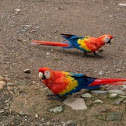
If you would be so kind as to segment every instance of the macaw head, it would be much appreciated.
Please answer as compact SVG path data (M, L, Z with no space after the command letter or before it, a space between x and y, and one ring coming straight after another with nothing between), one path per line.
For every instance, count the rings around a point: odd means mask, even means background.
M53 71L47 67L43 67L39 69L39 79L42 80L48 80L53 78Z
M108 43L111 44L111 39L114 37L110 35L103 35L99 37L104 43Z

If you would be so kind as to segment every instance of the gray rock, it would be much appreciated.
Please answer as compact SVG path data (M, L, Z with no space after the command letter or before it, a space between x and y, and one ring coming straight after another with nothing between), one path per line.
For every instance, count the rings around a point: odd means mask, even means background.
M86 98L91 98L93 96L89 93L84 93L86 94L82 94L81 97Z
M126 7L126 3L120 3L117 5L124 7Z
M121 72L121 69L116 69L117 74L119 72Z
M31 72L31 70L30 69L26 69L25 68L24 73L30 74Z
M20 9L16 8L18 9L15 9L16 12L20 12Z
M122 95L125 95L125 92L121 90L110 90L107 92L112 93L114 93Z
M38 118L39 117L38 114L35 114L35 118Z
M102 75L104 75L106 73L102 70L97 74Z
M77 98L67 97L69 98L65 99L63 103L68 106L69 106L74 110L83 110L87 109L87 107L83 99L84 98Z
M108 93L108 91L96 90L90 92L93 92L91 93L101 94Z
M96 100L92 103L97 104L101 103L102 105L103 101L99 99Z
M114 102L115 105L119 105L123 102L124 98L119 98L120 99L116 99Z
M109 95L109 98L114 99L118 97L118 94L114 93L113 93Z
M65 125L66 126L77 126L77 125L74 121L70 120L66 122Z
M50 112L56 113L54 114L61 113L63 111L63 107L61 106L55 106L57 107L53 107L48 110Z
M109 121L121 121L122 119L123 113L119 112L111 112L106 115L106 120Z
M45 54L48 56L51 54L48 52Z

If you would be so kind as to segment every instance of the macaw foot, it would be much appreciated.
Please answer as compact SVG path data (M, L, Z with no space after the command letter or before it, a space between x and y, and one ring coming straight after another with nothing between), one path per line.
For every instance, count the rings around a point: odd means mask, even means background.
M49 97L53 97L57 95L54 94L49 94L45 96Z
M95 52L93 52L95 56L99 55Z
M104 50L103 49L99 49L98 52L103 52Z
M65 97L60 97L55 95L53 96L48 96L47 100L56 100L63 101L67 98Z
M84 53L85 57L87 54L85 51Z

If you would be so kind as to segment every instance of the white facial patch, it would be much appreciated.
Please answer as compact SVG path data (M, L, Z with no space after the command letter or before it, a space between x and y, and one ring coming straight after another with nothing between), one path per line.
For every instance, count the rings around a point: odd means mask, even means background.
M104 40L104 42L109 42L110 41L110 37L105 37Z
M41 72L39 72L39 79L42 79L43 75L43 73Z
M51 76L51 72L49 71L45 71L44 76L45 74L46 79L49 79Z

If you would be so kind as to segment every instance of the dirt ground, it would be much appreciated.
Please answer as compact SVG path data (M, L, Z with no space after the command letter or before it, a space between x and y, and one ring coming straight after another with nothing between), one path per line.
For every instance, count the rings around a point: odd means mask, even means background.
M125 42L126 34L126 7L118 5L120 3L125 3L125 0L52 0L54 1L46 0L1 0L0 3L0 75L10 78L8 82L14 85L10 88L6 87L0 91L0 125L9 126L13 125L15 126L19 125L24 126L31 125L29 126L58 125L68 125L75 126L73 125L84 126L126 126L125 102L120 105L113 105L111 100L107 99L104 95L96 95L96 98L101 98L105 103L101 105L89 105L87 111L76 111L66 106L62 102L56 101L46 101L46 95L49 91L42 86L38 78L38 69L41 67L46 66L56 70L60 70L79 73L83 73L89 76L109 78L126 78L126 40ZM60 35L62 33L74 34L80 36L92 36L96 37L105 34L110 34L114 36L111 45L105 45L102 49L105 51L97 53L101 56L95 56L91 54L84 56L83 52L75 49L69 50L64 50L58 47L35 46L30 44L31 40L38 39L36 40L65 41ZM104 115L108 112L119 112L123 115L121 119L115 121L98 118L98 115ZM56 114L50 113L48 110L51 106L61 105L64 109L63 113ZM32 72L28 75L23 72L27 67ZM103 74L98 74L101 70Z

